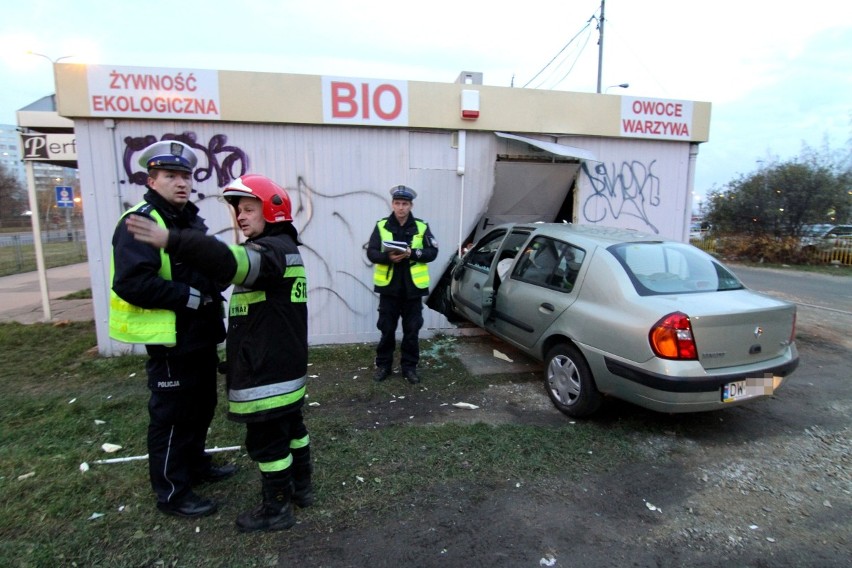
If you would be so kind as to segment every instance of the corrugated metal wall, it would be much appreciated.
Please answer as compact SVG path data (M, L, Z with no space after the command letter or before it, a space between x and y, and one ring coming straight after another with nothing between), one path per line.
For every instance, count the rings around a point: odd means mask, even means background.
M200 154L195 200L212 233L231 243L237 236L229 209L218 196L221 187L244 171L265 174L287 188L293 201L294 225L300 230L309 283L310 336L311 344L373 342L379 337L375 325L378 300L372 289L372 270L363 250L376 221L390 213L389 187L403 182L419 192L412 212L429 223L442 251L429 270L434 284L461 241L469 234L486 207L494 186L494 165L498 154L524 155L536 151L521 143L498 138L489 132L468 132L464 137L464 175L459 175L458 133L369 127L313 126L211 122L111 121L84 119L75 121L85 219L100 352L109 355L127 352L130 347L110 341L107 332L110 241L115 223L124 208L138 202L145 190L130 181L131 175L144 175L137 163L138 150L125 159L126 148L142 144L146 135L159 139L168 134L191 136ZM562 142L594 151L603 162L584 164L580 171L575 206L575 222L605 224L675 235L689 219L683 214L689 144L592 138L566 138ZM451 328L443 316L426 308L424 337L436 330Z
M141 199L145 187L131 183L123 162L127 144L140 144L145 136L183 135L189 132L202 151L199 167L209 179L195 183L195 200L212 233L231 243L236 235L230 211L220 198L220 183L241 174L244 164L248 171L269 176L287 188L293 202L294 224L300 230L309 283L310 333L312 344L373 341L379 337L375 327L377 298L372 289L372 268L367 261L364 249L376 220L390 213L389 187L403 182L419 192L413 213L429 222L440 246L441 256L430 266L433 279L437 279L457 246L460 221L462 177L457 175L457 153L452 132L413 132L397 129L215 123L182 123L121 121L108 129L102 120L78 120L75 124L80 149L80 174L87 228L89 250L100 351L110 355L129 351L129 346L110 341L107 334L110 239L116 222L123 210ZM487 152L476 149L476 164L468 173L467 211L479 212L487 199L484 190L494 185ZM448 325L443 316L425 309L425 334ZM136 162L139 152L134 152L130 163L131 174L144 172ZM477 148L494 136L481 134Z

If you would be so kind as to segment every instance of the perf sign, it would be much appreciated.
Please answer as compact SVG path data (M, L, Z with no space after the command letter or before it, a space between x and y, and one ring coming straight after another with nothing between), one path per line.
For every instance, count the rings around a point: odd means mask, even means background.
M620 131L622 136L637 138L645 138L675 140L690 140L692 131L693 105L692 101L669 100L645 98L622 97L621 115L620 119L621 123Z
M334 124L393 126L408 126L408 101L407 82L399 81L322 77L323 122Z

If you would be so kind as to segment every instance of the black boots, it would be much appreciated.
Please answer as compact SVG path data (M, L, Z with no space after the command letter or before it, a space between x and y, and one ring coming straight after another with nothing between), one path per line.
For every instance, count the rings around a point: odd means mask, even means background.
M209 499L203 498L191 491L184 496L178 500L170 502L157 502L157 508L166 514L189 518L193 518L207 516L217 511L217 504Z
M286 530L293 526L295 522L292 509L291 496L293 490L289 476L285 478L262 478L262 503L256 508L239 515L236 520L236 524L239 531L244 532Z
M293 482L292 502L297 506L301 508L306 508L312 505L314 500L313 490L311 480L312 466L309 464L305 466L294 467L292 472Z

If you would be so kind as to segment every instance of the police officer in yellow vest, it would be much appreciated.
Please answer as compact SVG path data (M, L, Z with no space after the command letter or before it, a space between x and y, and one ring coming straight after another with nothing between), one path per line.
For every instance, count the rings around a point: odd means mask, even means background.
M403 334L400 349L400 368L405 379L412 384L420 383L416 370L419 360L419 331L423 324L422 310L423 298L429 294L429 274L427 264L437 257L438 245L427 223L411 214L416 191L404 185L391 187L392 213L386 218L380 219L373 228L367 250L367 257L374 265L374 289L379 295L379 302L377 327L382 334L376 351L374 380L384 381L392 372L397 324L401 317Z
M138 163L149 172L144 200L123 214L116 227L112 241L111 287L109 329L111 338L123 342L145 344L149 358L146 364L148 386L150 390L148 435L149 473L158 508L164 513L186 517L197 517L214 513L217 504L194 493L192 486L229 477L237 471L235 465L215 466L205 450L206 435L217 403L217 384L218 346L225 338L221 286L188 265L174 262L167 253L135 239L125 226L128 215L139 215L152 219L164 228L192 229L205 233L207 228L195 204L190 201L192 191L192 173L198 158L189 146L177 141L159 141L145 148Z

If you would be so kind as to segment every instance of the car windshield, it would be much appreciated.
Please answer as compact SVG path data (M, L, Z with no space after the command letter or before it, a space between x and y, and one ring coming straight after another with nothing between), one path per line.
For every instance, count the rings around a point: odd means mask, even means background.
M820 237L824 235L827 231L833 227L832 225L828 224L818 224L814 225L807 225L803 227L802 232L802 236L815 237Z
M607 249L618 259L633 283L637 293L644 296L653 295L710 292L742 289L743 285L730 271L715 261L707 254L692 246L679 243L657 242L633 242L614 245Z

